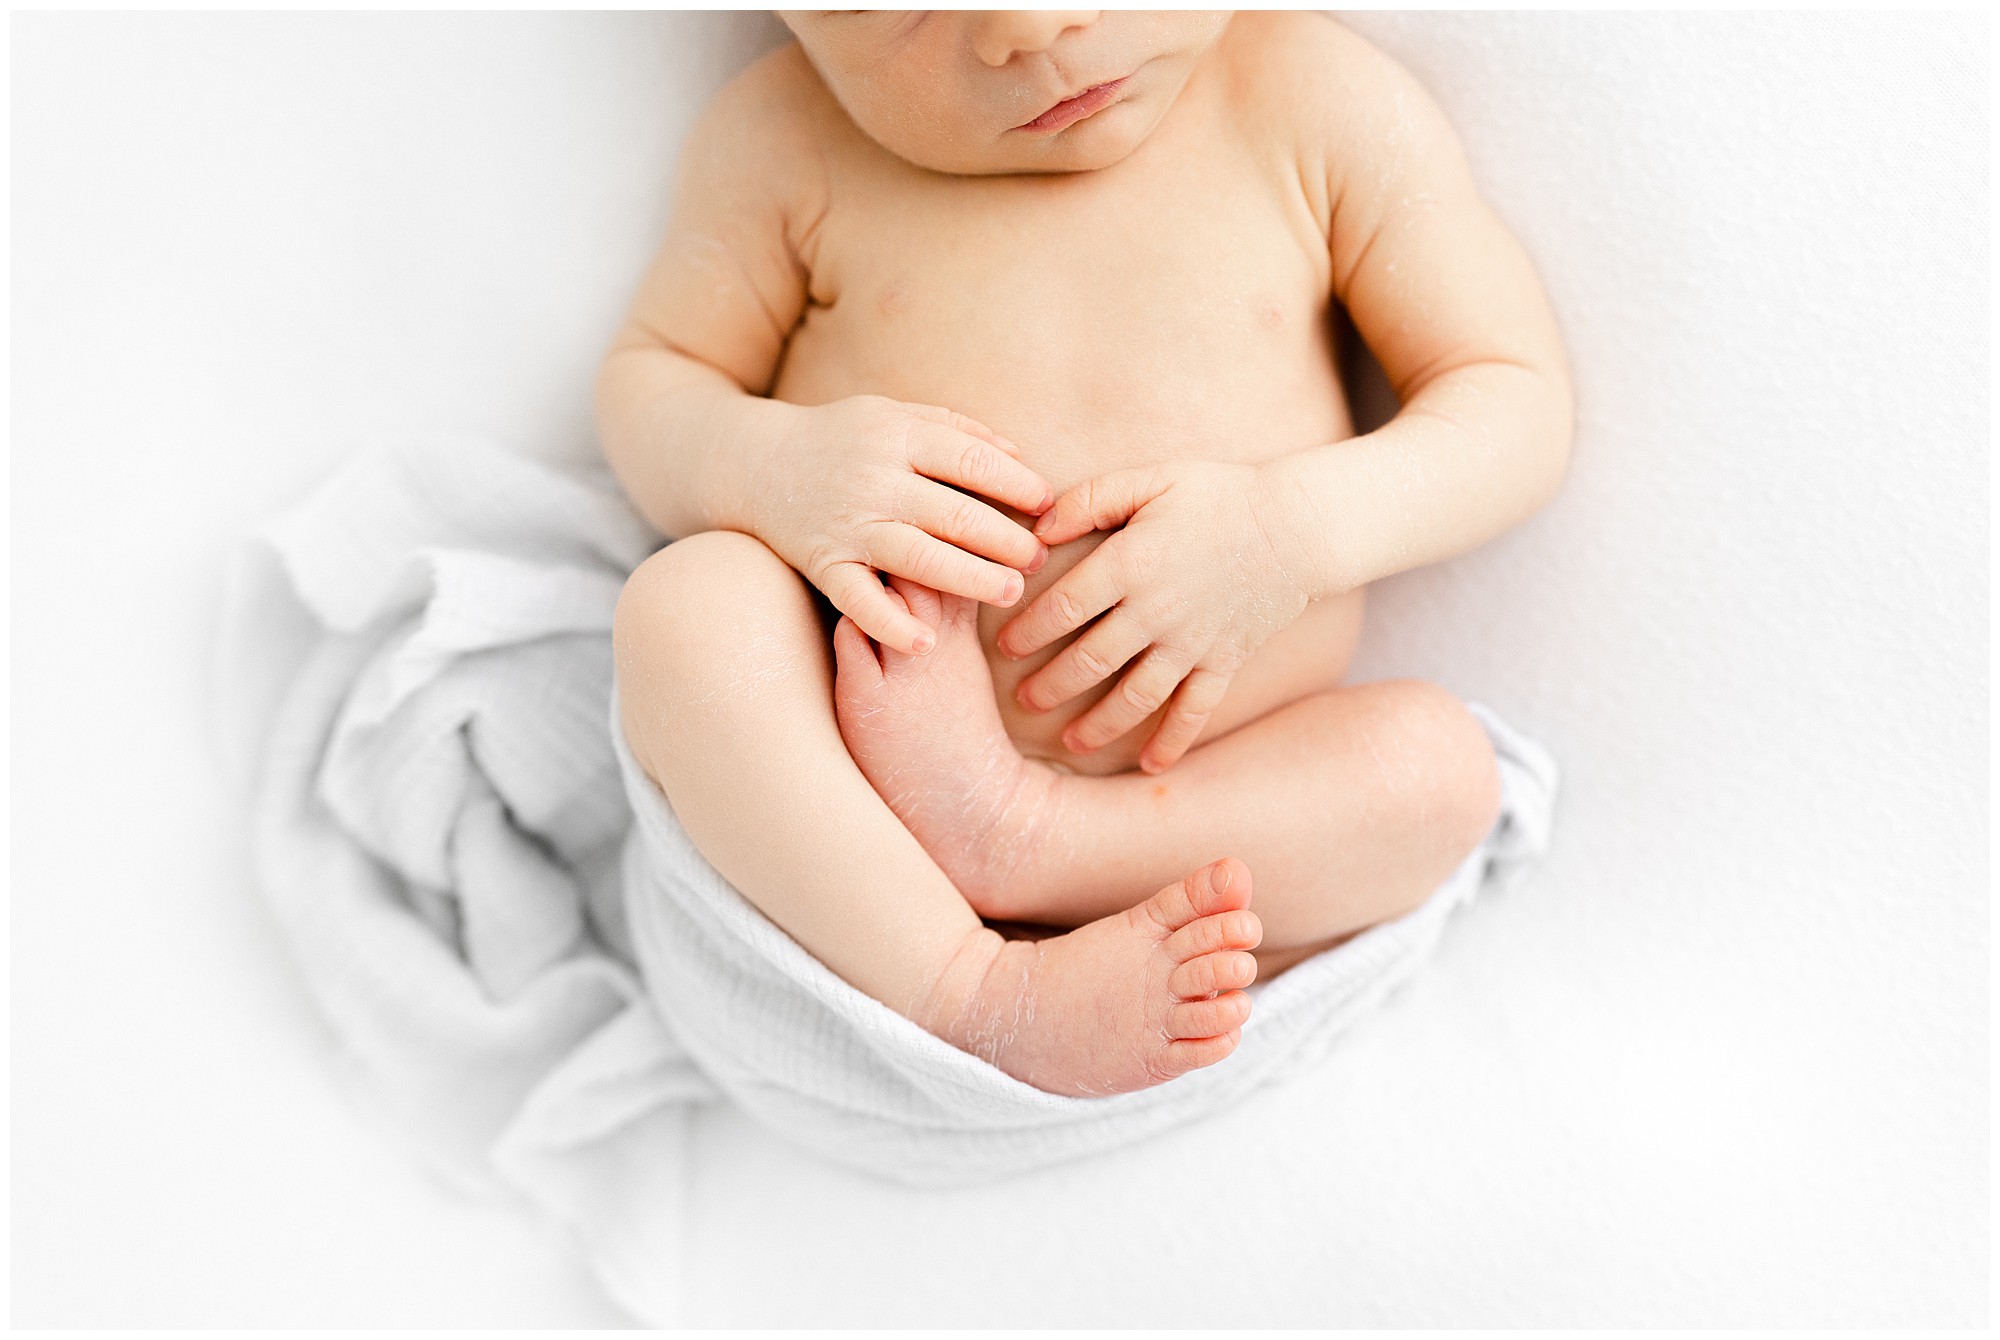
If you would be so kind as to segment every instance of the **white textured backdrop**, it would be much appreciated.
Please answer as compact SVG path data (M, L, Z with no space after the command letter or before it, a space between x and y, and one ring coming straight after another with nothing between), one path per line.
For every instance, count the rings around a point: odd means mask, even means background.
M1183 1133L1106 1159L967 1193L918 1193L815 1164L725 1111L699 1123L689 1320L725 1323L1978 1325L1988 1310L1987 24L1976 16L1366 15L1351 21L1424 77L1460 128L1482 184L1542 266L1575 357L1581 429L1569 484L1544 514L1478 553L1380 588L1361 673L1430 676L1539 732L1568 769L1554 858L1517 897L1473 910L1434 967L1316 1073ZM428 427L482 429L545 456L588 456L590 372L662 221L674 146L704 96L773 36L755 15L13 16L13 1301L21 1324L590 1324L616 1321L559 1242L499 1206L465 1204L428 1182L343 1106L324 1071L325 1042L245 886L230 809L207 752L207 658L227 542L359 444Z

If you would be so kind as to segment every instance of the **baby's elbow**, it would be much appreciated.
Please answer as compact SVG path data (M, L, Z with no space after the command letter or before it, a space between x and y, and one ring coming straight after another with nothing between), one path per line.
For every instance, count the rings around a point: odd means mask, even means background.
M1572 453L1575 428L1574 391L1565 367L1558 363L1545 377L1534 438L1537 459L1536 484L1531 511L1538 511L1555 497L1566 478Z
M619 468L625 423L630 406L630 350L621 337L599 361L592 388L592 403L599 440L609 463L615 470Z
M658 347L633 336L629 329L619 335L600 362L593 382L592 402L598 439L607 464L629 492L634 481L631 476L647 440L647 403L657 395Z
M1567 477L1573 452L1574 436L1573 410L1566 401L1564 411L1546 439L1544 483L1540 505L1546 505L1560 490Z

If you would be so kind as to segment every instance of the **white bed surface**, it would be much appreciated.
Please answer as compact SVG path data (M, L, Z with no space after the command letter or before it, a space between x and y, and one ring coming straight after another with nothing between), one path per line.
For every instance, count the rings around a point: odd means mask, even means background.
M1470 912L1434 966L1318 1072L1186 1132L1106 1159L950 1197L887 1186L814 1163L727 1112L698 1124L688 1320L712 1324L1979 1325L1988 1310L1986 27L1982 17L1422 15L1353 20L1427 80L1461 129L1481 181L1544 269L1578 364L1580 446L1564 495L1524 529L1452 564L1385 584L1374 604L1364 672L1431 676L1541 735L1567 768L1553 860L1517 898ZM432 427L480 429L548 456L586 456L590 371L662 221L673 146L704 95L772 36L765 19L698 15L27 15L14 16L14 1317L20 1325L609 1324L616 1318L560 1246L504 1208L466 1204L425 1179L335 1097L321 1035L242 876L229 804L205 751L207 655L226 540L362 443Z

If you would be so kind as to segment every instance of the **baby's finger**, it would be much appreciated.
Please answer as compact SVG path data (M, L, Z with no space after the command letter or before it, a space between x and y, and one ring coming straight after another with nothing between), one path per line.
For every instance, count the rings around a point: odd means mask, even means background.
M1063 730L1064 745L1076 754L1089 753L1128 733L1164 704L1187 673L1192 659L1178 652L1157 645L1128 671L1113 691Z
M975 494L1008 504L1029 515L1043 511L1054 499L1053 491L1046 481L1019 460L980 437L936 425L912 435L910 462L917 473Z
M949 543L1024 573L1038 570L1047 557L1047 551L1026 528L1008 519L999 511L958 490L927 480L912 480L910 486L914 494L902 519Z
M1015 658L1028 655L1078 628L1121 600L1125 594L1118 570L1118 555L1112 551L1116 536L1080 561L999 631L996 643L1004 653Z
M1018 446L971 417L943 407L913 402L900 402L908 412L924 419L985 440L1017 459L1022 455Z
M1114 610L1083 636L1018 686L1015 697L1030 712L1043 712L1065 703L1113 674L1152 643L1152 635L1138 625L1137 621Z
M1069 488L1042 513L1034 528L1037 538L1053 547L1097 530L1112 529L1122 525L1143 506L1166 489L1161 472L1152 466L1117 471L1083 481Z
M837 610L849 617L861 630L878 643L909 655L925 655L935 644L935 634L923 621L912 615L898 597L884 588L875 570L865 563L846 561L830 564L817 583Z
M1196 669L1188 675L1174 695L1166 715L1142 751L1139 761L1141 769L1151 775L1163 772L1175 764L1197 740L1213 712L1223 699L1232 677L1219 671Z
M868 558L877 568L932 589L1000 606L1010 605L1018 600L1024 588L1024 576L1014 570L976 557L921 530L905 523L886 523L871 530L867 544Z

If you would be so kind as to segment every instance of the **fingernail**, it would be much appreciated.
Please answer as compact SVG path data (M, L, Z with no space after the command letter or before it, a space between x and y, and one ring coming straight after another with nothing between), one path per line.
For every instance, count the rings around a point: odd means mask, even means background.
M1010 573L1005 581L1000 604L1004 606L1013 604L1020 598L1025 582L1019 573Z
M1055 498L1054 490L1047 490L1040 504L1033 510L1038 514L1046 511L1054 504Z
M1212 887L1218 892L1226 892L1230 886L1232 875L1230 868L1227 864L1218 864L1214 869L1211 879Z
M1039 546L1036 554L1024 568L1024 573L1031 574L1039 571L1047 562L1049 555L1049 551L1046 546Z
M913 643L914 653L918 655L924 655L929 653L935 645L935 637L927 631L918 634Z

